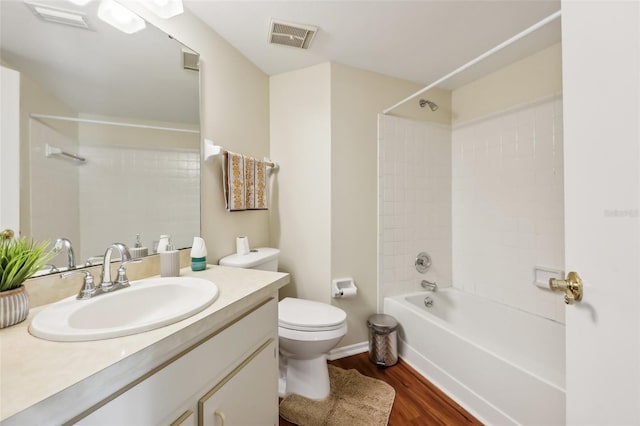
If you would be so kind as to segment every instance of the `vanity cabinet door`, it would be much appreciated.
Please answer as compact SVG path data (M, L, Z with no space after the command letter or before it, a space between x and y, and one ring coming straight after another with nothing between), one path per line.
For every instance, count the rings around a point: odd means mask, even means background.
M255 352L240 365L217 384L199 400L198 407L199 425L204 426L231 426L236 425L249 426L278 425L277 362L277 352L275 340L271 339Z

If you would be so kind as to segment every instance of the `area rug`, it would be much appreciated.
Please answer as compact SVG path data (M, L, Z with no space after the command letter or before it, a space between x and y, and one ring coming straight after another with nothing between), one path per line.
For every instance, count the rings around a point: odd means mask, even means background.
M328 365L331 388L330 394L327 399L320 401L311 400L295 394L288 395L280 404L280 416L292 423L301 426L387 426L396 391L388 384L376 379L362 375L354 369L346 370Z

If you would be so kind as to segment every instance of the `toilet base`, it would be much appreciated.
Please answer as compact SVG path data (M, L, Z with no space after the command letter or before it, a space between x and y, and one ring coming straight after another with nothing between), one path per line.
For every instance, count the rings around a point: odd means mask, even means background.
M319 400L325 399L329 396L330 390L330 386L326 353L312 359L300 359L290 358L281 353L279 391L280 397L284 397L289 394L294 393L310 399Z

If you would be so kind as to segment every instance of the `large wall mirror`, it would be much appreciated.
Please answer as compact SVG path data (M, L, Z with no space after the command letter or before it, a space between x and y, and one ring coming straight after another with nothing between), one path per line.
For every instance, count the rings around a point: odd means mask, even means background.
M20 72L20 157L14 160L20 164L20 234L43 240L69 239L72 243L76 262L80 267L103 253L112 242L122 242L133 248L138 238L148 254L154 253L161 234L170 234L176 248L188 247L200 228L200 176L199 77L196 54L150 24L139 33L125 34L96 18L98 1L80 7L64 0L39 0L34 3L16 0L2 0L0 4L0 58L2 66ZM38 15L44 6L53 8L56 23ZM54 260L54 265L61 268L67 265L66 253L60 253Z

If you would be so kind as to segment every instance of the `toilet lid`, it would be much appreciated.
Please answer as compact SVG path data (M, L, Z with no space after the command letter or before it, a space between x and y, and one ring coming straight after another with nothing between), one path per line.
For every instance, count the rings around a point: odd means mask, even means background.
M322 331L335 329L340 327L344 322L346 318L346 313L342 310L334 306L327 304L303 299L291 298L286 298L279 302L279 326L289 329L307 331Z

